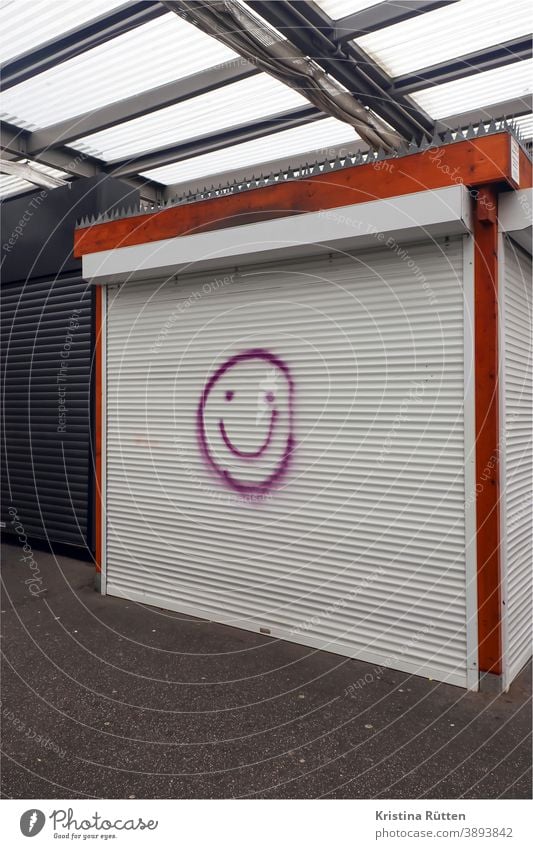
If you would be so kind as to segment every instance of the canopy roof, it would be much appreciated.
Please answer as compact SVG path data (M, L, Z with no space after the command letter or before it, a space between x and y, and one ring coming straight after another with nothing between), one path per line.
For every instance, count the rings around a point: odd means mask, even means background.
M141 189L143 198L154 203L235 176L280 165L295 167L311 159L356 152L365 147L352 126L320 111L300 92L273 78L158 2L120 2L116 0L86 0L81 4L63 0L0 0L0 25L5 35L3 63L1 195L8 196L55 183L46 178L64 180L101 173L122 177ZM432 137L435 131L515 116L525 138L531 137L531 13L529 0L460 0L453 2L338 0L289 1L243 3L320 66L346 90L408 141ZM36 167L16 170L5 165L7 161Z

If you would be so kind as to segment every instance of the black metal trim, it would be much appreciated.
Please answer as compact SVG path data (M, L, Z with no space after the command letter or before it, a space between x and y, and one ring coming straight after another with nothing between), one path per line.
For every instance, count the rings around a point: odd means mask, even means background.
M96 351L96 287L91 286L91 321L92 331L90 345L90 395L89 428L88 475L87 536L87 546L94 555L96 551L95 495L96 489L96 464L94 438L95 434L96 412L96 401L95 397L96 387L95 355Z

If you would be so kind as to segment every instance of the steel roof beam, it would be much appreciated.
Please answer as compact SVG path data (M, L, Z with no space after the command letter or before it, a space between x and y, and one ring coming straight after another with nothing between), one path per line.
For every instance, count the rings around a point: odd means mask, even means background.
M209 133L169 146L142 153L120 160L116 160L107 164L108 171L112 176L121 177L156 168L229 147L237 144L296 127L328 117L313 106L309 105L242 124L214 133Z
M353 13L334 21L334 37L337 42L342 43L378 30L385 28L446 5L450 5L450 0L411 0L400 0L396 2L392 0L387 0Z
M3 90L7 89L110 40L158 17L167 12L166 8L151 0L138 0L138 2L130 2L107 14L86 23L2 64L0 68Z
M260 72L255 66L243 59L237 59L224 63L172 82L149 90L60 122L33 133L29 143L29 151L34 154L51 147L67 144L72 141L181 102L232 83L240 81Z
M65 147L60 147L48 150L37 156L30 154L28 150L32 133L16 127L4 121L0 121L0 140L3 157L10 160L25 159L34 160L62 171L75 177L89 177L107 174L109 169L104 162L81 152ZM133 187L140 190L142 198L155 202L163 198L165 187L157 182L131 175L125 178Z
M418 140L425 134L432 134L433 122L422 110L399 94L393 101L389 93L393 81L367 54L355 45L347 44L341 47L334 39L334 23L322 10L305 0L294 2L283 0L274 3L263 0L249 0L248 5L291 41L296 47L319 63L323 69L349 90L358 100L371 109L408 140L413 136Z
M94 176L104 169L102 163L80 152L60 148L47 152L41 156L31 156L28 150L32 133L28 130L22 129L2 120L0 124L0 137L2 156L9 156L9 158L32 158L44 164L64 171L74 176L85 177Z
M391 94L407 94L425 88L442 84L463 78L481 72L498 68L519 61L529 59L533 54L532 42L530 37L520 37L490 48L471 52L460 57L444 61L394 79Z

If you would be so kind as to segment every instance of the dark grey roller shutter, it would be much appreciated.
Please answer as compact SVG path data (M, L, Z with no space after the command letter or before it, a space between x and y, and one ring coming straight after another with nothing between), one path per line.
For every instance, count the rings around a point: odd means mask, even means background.
M90 535L89 505L91 492L90 457L92 325L92 294L90 286L78 277L5 284L1 291L2 423L2 518L9 532L13 507L28 537L82 546L88 543Z

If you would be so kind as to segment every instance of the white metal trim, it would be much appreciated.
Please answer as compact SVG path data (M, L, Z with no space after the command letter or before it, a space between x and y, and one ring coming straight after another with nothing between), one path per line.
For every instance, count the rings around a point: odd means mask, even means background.
M265 623L246 618L242 620L217 615L216 621L208 619L204 610L189 606L181 601L175 602L171 599L161 597L129 589L124 590L118 585L109 584L108 595L193 616L201 619L263 635L270 638L282 640L300 645L356 659L364 662L383 665L384 659L382 654L358 647L354 648L338 641L322 640L306 634L304 644L300 634L278 628L269 623L268 628L269 633L265 634ZM426 664L418 665L402 658L400 666L387 660L387 668L394 669L414 675L435 679L436 674L443 675L437 680L464 688L466 684L465 674L460 672L452 673L448 670Z
M505 299L505 275L506 271L505 254L505 237L500 230L498 237L498 358L499 366L498 370L499 400L498 398L499 431L498 435L499 447L499 518L500 552L501 620L502 656L502 678L504 691L508 691L511 681L510 677L509 636L507 609L508 585L508 571L507 530L506 455L505 422L506 404L506 353L505 326L506 320Z
M340 251L378 247L386 243L385 235L399 242L464 234L471 231L470 197L464 185L456 185L441 189L421 192L261 222L188 235L83 255L83 277L94 283L107 283L170 277L179 272L189 273L214 268L221 270L228 265L284 260L288 257L323 253L329 250Z
M501 194L499 202L498 219L498 228L500 233L504 233L513 238L531 256L532 250L533 226L532 221L533 199L533 189L529 188Z
M474 332L475 309L474 296L474 236L466 235L463 240L464 346L464 427L465 543L465 566L467 673L467 689L477 691L479 687L478 638L477 552L476 479L475 377L475 355Z

